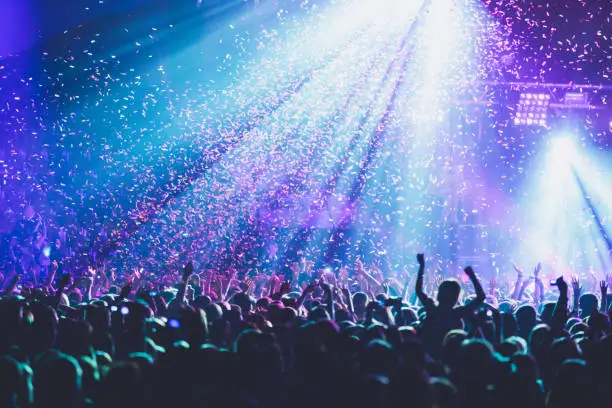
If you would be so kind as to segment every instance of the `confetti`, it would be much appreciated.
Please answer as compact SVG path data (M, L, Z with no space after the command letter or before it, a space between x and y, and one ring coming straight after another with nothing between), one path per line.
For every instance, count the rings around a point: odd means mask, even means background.
M612 50L609 36L610 10L600 2L483 1L482 6L454 2L454 8L425 13L416 2L362 1L361 10L348 0L324 5L320 2L284 2L257 13L240 3L227 15L206 14L204 1L188 19L173 12L153 23L137 13L103 27L86 23L44 40L36 49L3 58L0 64L0 226L4 248L28 205L44 218L49 242L56 240L62 227L67 237L65 256L74 268L95 257L123 268L150 257L158 270L173 266L176 258L191 257L206 265L222 267L254 256L257 269L276 269L300 252L326 263L336 258L389 258L393 264L406 265L416 250L426 250L440 258L453 259L458 225L488 224L477 242L457 244L465 256L498 254L511 241L524 239L515 206L524 190L521 185L537 171L534 163L542 146L542 131L513 129L508 105L513 89L492 85L505 82L610 85ZM597 120L586 123L585 130L595 141ZM596 93L604 106L608 96Z

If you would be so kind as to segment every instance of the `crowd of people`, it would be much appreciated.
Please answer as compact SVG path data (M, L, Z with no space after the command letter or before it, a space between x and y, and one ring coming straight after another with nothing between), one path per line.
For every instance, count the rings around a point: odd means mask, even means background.
M371 99L387 67L398 67L395 29L409 22L399 11L384 30L363 15L355 37L352 5L334 18L321 15L315 2L279 2L254 18L240 18L241 2L207 13L217 2L201 2L201 16L172 4L168 13L155 13L148 7L124 17L114 16L64 31L21 55L0 58L0 395L0 407L250 407L315 406L476 408L503 407L563 408L606 403L612 375L612 345L607 275L578 275L537 265L531 274L516 266L483 284L484 269L448 270L441 248L457 247L451 201L457 191L498 210L507 219L505 193L535 173L516 166L538 151L532 139L507 131L506 112L487 111L491 147L472 144L470 127L459 123L455 132L425 155L407 136L415 126L375 126L397 138L373 145L381 157L370 173L385 177L359 175L361 143L371 137L364 124L377 122ZM557 72L567 70L575 83L600 83L609 80L607 10L603 2L540 5L537 1L484 1L489 14L473 21L481 25L476 48L484 61L470 73L455 65L453 75L507 81L559 82ZM404 258L403 248L427 248L431 257L418 256L414 271L383 257ZM483 175L499 178L500 182L459 183L459 168L478 172L478 154ZM353 252L333 265L321 260L339 241ZM361 229L354 240L346 227L349 210ZM413 76L431 69L415 60ZM448 152L449 142L460 161L456 167ZM513 239L509 225L501 225L504 238ZM398 108L390 117L406 117ZM503 248L501 237L490 238Z
M425 256L417 255L418 272L404 282L387 279L379 271L358 261L350 268L318 270L304 258L292 264L286 275L242 275L237 271L198 270L188 261L181 271L158 276L139 268L119 272L103 267L90 269L79 277L58 273L58 263L52 262L45 282L20 281L20 274L4 281L0 304L0 379L1 407L125 407L144 406L279 407L283 406L432 407L571 407L605 402L611 377L612 343L607 294L608 282L601 280L597 292L586 291L578 279L545 282L539 265L529 277L517 265L515 287L498 289L492 280L485 290L473 268L465 267L465 279L439 279L435 271L427 270Z

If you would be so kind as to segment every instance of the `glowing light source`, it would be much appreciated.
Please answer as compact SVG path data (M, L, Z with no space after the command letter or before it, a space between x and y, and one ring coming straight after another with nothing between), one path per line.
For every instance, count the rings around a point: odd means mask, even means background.
M567 92L565 96L564 101L566 105L586 105L588 102L588 96L586 93L574 92Z
M556 161L562 161L566 162L570 161L575 157L577 148L575 143L572 137L568 136L563 136L555 138L551 142L551 146L550 146L552 158Z
M533 126L547 126L547 121L546 120L548 107L550 103L550 95L541 93L521 93L518 104L516 108L514 120L514 125Z

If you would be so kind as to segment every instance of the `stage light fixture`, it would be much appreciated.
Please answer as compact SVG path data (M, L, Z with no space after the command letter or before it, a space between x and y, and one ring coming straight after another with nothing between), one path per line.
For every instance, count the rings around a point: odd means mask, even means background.
M515 110L514 125L534 126L546 126L546 116L550 101L550 94L525 92L520 94L518 103Z
M564 102L566 105L575 106L583 106L588 104L588 94L579 92L567 92L565 95Z

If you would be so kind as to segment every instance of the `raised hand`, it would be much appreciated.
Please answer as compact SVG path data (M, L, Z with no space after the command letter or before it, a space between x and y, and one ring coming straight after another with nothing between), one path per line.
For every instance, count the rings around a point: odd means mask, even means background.
M310 283L309 283L303 290L302 294L298 300L297 303L296 307L299 309L309 295L311 295L314 291L316 289L317 283L318 282L314 281Z
M187 282L189 278L192 274L194 270L194 267L192 261L189 261L185 266L183 270L182 280L184 284L185 283Z
M539 275L541 271L541 263L538 263L535 268L533 273L534 277L536 280L539 279Z
M566 293L568 288L568 286L563 277L564 276L560 276L555 282L555 284L559 289L562 293Z
M575 296L579 296L582 291L582 287L580 285L579 277L573 276L571 282L572 288L574 295Z
M254 291L255 285L252 279L250 278L246 278L244 284L244 292L250 295L252 295L253 291Z
M607 296L608 286L606 280L601 280L600 283L600 289L602 297L603 297Z
M417 253L417 261L419 265L419 267L424 267L425 263L425 258L423 253L419 253L418 255Z
M381 282L380 289L381 293L387 294L389 293L390 285L388 278Z
M512 265L514 270L516 271L519 278L522 278L524 274L523 270L517 265L513 262Z
M276 287L279 281L279 279L276 275L272 275L270 279L269 286L269 294L271 295L276 292Z
M479 307L486 299L486 295L478 278L476 274L471 266L467 266L464 271L469 278L471 282L474 287L476 298L471 301L470 305L475 308Z
M607 280L609 280L609 276L606 275L606 279L601 281L600 283L601 299L601 304L600 309L603 314L607 313L608 309L608 300L607 296L608 290L608 285Z

